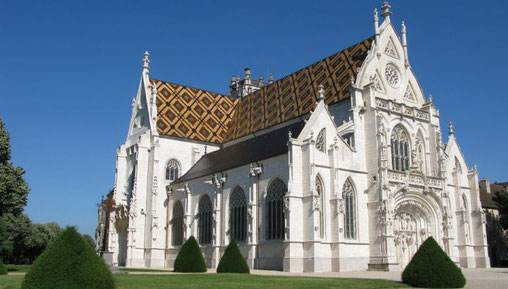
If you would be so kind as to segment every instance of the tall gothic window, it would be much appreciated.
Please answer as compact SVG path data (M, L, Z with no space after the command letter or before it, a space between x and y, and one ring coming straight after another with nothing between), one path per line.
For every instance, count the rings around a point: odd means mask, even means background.
M410 146L409 137L406 131L400 126L396 126L393 130L391 137L391 144L392 166L393 170L401 171L405 171L409 169L410 165Z
M213 210L212 203L208 195L204 195L199 202L198 213L198 234L200 244L210 244L212 240L212 212Z
M346 239L356 239L356 202L355 198L356 198L354 190L353 185L350 179L347 179L343 186L342 195L344 202L344 234Z
M247 237L247 200L243 189L237 186L233 191L230 198L230 220L229 218L230 226L230 237L235 240L239 242L245 242Z
M324 212L323 214L324 206L324 188L323 183L320 177L318 176L317 175L315 182L317 197L318 206L320 221L319 219L320 233L320 237L324 239Z
M182 204L180 201L177 201L173 207L172 226L172 242L173 246L178 246L182 245L183 242L184 230L183 224L184 212Z
M170 159L167 163L166 167L165 178L167 180L172 181L176 180L179 176L181 169L180 163L175 159Z
M277 178L270 185L268 189L265 205L266 223L266 240L284 240L284 227L285 229L284 210L283 199L287 191L287 187L283 181Z
M316 142L315 147L320 151L325 152L326 144L326 137L325 128L323 128L319 133L316 139Z

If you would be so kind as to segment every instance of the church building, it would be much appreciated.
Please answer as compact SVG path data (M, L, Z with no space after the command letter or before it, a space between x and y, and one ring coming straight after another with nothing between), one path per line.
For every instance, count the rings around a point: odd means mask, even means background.
M149 74L149 54L145 53L138 93L132 104L132 114L126 141L117 150L115 187L99 211L98 242L104 258L114 266L146 268L171 268L182 244L192 235L197 239L209 268L216 268L229 241L235 238L250 268L281 270L292 272L327 272L357 270L402 270L425 239L432 236L455 263L466 268L489 267L484 213L481 204L477 167L468 167L451 123L442 131L439 112L430 96L426 97L411 66L404 22L399 34L391 21L390 5L385 2L379 19L375 9L372 36L280 79L255 79L247 68L243 79L235 75L230 82L228 95L156 79Z

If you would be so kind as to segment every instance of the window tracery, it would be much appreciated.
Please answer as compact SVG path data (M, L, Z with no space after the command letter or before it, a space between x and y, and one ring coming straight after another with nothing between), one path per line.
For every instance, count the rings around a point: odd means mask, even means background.
M287 192L287 187L285 183L281 180L277 178L269 186L266 198L265 206L266 224L267 224L266 231L267 234L266 239L269 240L283 240L284 238L285 219L284 208L284 197Z
M179 161L178 161L175 159L171 159L167 162L166 166L165 179L169 181L173 181L177 179L180 175L181 167Z
M394 45L391 39L390 39L387 44L385 48L384 53L390 56L398 59L399 58L394 46Z
M325 128L323 128L319 133L316 139L316 146L315 144L316 149L317 149L322 152L325 152L326 144L326 137Z
M342 196L344 201L344 235L346 239L356 239L356 205L355 194L354 190L353 185L350 179L347 179L343 186L342 192Z
M410 84L408 84L405 91L404 96L405 99L407 100L414 101L415 99L415 97L412 89Z
M212 220L213 216L212 215L213 207L209 195L204 195L199 202L198 215L198 224L199 244L210 244L212 240Z
M233 191L230 198L230 236L231 240L235 240L239 242L245 242L247 237L247 200L243 189L237 186Z
M390 64L387 64L385 68L385 77L388 83L391 86L395 88L398 87L400 80L399 72L398 71L396 67Z
M410 165L410 146L409 137L406 131L399 125L394 128L391 135L391 144L392 166L393 170L401 171L405 171L409 169Z
M183 220L184 216L184 212L183 207L180 201L176 201L175 205L173 207L172 229L172 242L173 246L179 246L183 244L184 230L184 224Z
M323 183L320 177L316 175L315 185L316 189L317 199L319 206L319 217L320 237L324 239L324 206L323 208L324 202L324 188Z

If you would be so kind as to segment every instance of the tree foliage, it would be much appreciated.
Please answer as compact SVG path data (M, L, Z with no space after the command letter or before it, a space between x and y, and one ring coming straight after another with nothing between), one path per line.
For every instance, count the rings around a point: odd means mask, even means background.
M175 272L207 272L206 264L201 251L197 242L193 235L182 245L182 246L175 260L174 269Z
M90 288L115 288L114 280L111 273L103 261L87 243L83 237L74 228L69 227L48 247L34 263L29 271L26 275L22 287L24 289L42 289L49 288L56 289L63 288L67 289Z
M84 234L83 237L88 244L95 250L95 240L88 234Z
M32 225L30 219L25 214L21 214L18 216L7 212L0 217L0 224L2 228L0 235L0 257L3 258L4 262L13 263L21 263L26 255L27 254L26 241L32 231L31 230Z
M4 126L3 120L0 117L0 216L7 213L17 216L21 214L25 205L26 205L29 191L28 187L23 177L25 171L20 167L16 167L10 162L11 156L10 137Z
M224 254L220 260L219 264L217 268L217 273L245 273L249 274L250 270L246 261L239 249L235 240L232 240L226 249Z
M402 273L402 282L411 285L412 287L425 288L461 288L465 286L466 280L461 271L449 257L441 248L433 238L434 237L429 237L420 247Z
M0 275L7 275L8 273L8 271L6 265L3 263L1 257L0 259Z
M508 192L504 191L499 191L501 192L495 192L495 197L493 198L496 203L498 204L501 224L503 227L503 229L508 230Z

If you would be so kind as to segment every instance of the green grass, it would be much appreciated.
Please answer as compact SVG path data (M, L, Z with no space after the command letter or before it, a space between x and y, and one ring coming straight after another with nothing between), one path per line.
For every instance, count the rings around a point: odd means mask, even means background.
M25 273L29 271L32 265L17 265L9 264L11 265L7 265L8 272L25 272Z
M361 289L370 288L407 288L407 285L392 281L385 280L365 279L356 279L344 278L338 279L324 278L267 276L236 274L176 274L172 275L116 275L114 276L118 289L143 289L148 288L152 289L165 288L219 288L223 289L232 288L256 288L271 289L294 288L357 288ZM0 276L0 289L16 289L20 288L24 276L18 275Z

